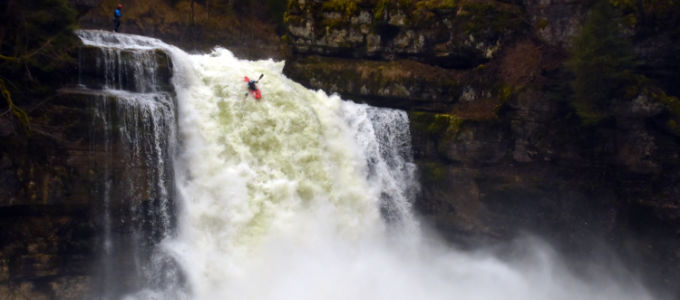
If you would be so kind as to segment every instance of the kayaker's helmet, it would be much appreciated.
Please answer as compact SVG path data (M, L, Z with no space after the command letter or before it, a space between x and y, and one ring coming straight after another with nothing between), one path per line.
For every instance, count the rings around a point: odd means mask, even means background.
M122 8L122 4L119 3L117 6L118 8Z

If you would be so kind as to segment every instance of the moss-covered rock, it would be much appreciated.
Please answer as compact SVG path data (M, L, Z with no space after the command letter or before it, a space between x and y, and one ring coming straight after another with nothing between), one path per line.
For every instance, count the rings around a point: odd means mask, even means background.
M502 45L527 28L522 21L522 14L518 7L499 2L484 3L468 1L356 1L329 1L321 3L292 1L291 6L301 9L288 10L286 19L288 40L295 53L304 54L331 55L348 57L369 57L390 60L397 58L407 58L449 68L467 68L476 66L494 57Z

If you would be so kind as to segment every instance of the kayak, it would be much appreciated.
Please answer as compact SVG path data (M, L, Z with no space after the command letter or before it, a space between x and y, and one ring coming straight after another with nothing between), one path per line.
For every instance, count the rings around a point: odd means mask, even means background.
M262 96L261 97L261 92L259 88L257 88L254 90L248 89L250 93L254 98L260 100ZM251 82L250 81L250 79L246 76L245 75L244 80L247 83Z

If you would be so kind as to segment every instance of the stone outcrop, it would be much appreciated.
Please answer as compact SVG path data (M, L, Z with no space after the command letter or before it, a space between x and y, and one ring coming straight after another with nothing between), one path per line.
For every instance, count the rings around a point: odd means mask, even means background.
M573 38L577 35L582 25L589 7L594 1L556 0L522 0L520 4L525 8L526 16L533 28L537 38L549 45L559 47L567 47L571 46Z
M575 38L582 32L589 12L597 1L552 0L494 1L289 1L286 38L291 52L283 72L304 85L340 94L347 99L409 111L414 149L423 190L415 205L425 218L451 241L470 247L510 239L527 231L549 240L568 256L584 261L604 246L640 273L651 287L677 294L680 277L680 214L680 159L680 129L680 102L677 98L678 74L669 71L678 61L671 58L678 43L668 38L676 34L678 5L667 2L632 7L616 2L624 35L630 38L639 63L633 71L646 77L621 88L625 91L609 101L604 118L590 124L572 100L569 61Z

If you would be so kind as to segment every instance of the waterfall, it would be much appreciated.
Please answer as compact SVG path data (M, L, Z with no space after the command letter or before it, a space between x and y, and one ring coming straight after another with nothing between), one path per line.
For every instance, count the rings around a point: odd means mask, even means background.
M411 150L408 118L404 111L376 108L343 100L338 96L308 89L282 75L283 62L239 60L226 49L218 48L208 54L189 54L155 39L100 31L80 31L79 36L89 45L117 50L161 50L171 55L173 70L173 86L176 94L179 149L175 154L173 169L178 206L176 234L165 234L155 248L150 263L162 262L163 267L148 268L151 280L142 287L126 294L127 299L494 299L652 299L648 292L633 280L623 280L610 274L595 272L596 276L580 276L570 271L548 247L534 242L523 243L521 260L502 259L489 252L467 252L454 249L428 234L410 208L418 189ZM255 77L265 74L259 85L264 96L259 101L249 97L243 76ZM121 81L115 76L106 83L118 87ZM140 67L132 72L146 72L147 67Z
M100 183L92 187L92 196L99 201L98 209L100 226L102 228L100 262L95 266L96 286L100 299L119 299L123 294L151 285L158 285L159 277L167 279L159 270L168 271L168 262L162 260L163 255L154 253L156 244L171 235L174 226L172 198L174 191L174 179L173 162L176 145L176 134L175 99L172 91L163 90L158 83L156 56L152 49L109 47L101 46L91 69L95 80L83 81L83 74L79 73L78 89L68 92L86 96L91 104L92 116L89 140L92 159L91 169ZM93 32L79 31L82 38ZM82 51L79 63L83 64Z

